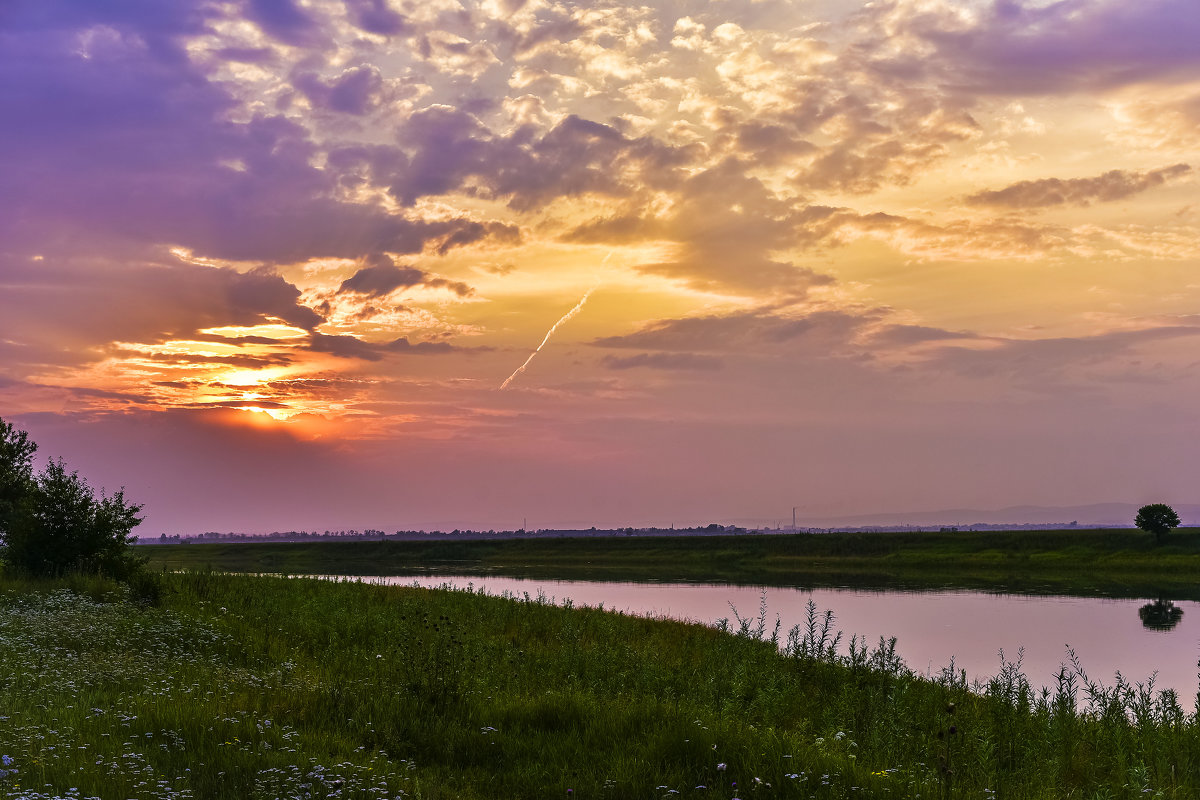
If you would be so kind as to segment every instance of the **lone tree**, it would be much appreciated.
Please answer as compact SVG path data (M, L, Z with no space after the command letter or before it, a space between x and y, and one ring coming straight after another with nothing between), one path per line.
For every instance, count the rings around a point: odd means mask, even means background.
M131 531L142 521L138 515L142 506L126 501L123 489L110 496L102 492L98 498L88 483L75 472L68 472L62 460L51 460L42 472L34 474L33 457L37 447L25 433L0 418L0 555L8 566L35 576L56 576L74 572L96 573L120 580L134 578L142 571L143 563L128 547L135 539Z
M1180 519L1174 510L1167 504L1157 503L1143 506L1138 511L1134 521L1137 528L1154 535L1156 542L1161 543L1169 532L1180 525Z

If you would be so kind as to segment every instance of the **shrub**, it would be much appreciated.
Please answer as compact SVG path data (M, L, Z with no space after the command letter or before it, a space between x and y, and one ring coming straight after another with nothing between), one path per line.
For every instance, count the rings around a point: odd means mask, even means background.
M35 576L59 576L77 572L95 574L128 581L144 573L144 564L128 547L135 540L132 531L142 520L138 515L142 506L127 501L122 489L111 495L101 492L98 498L88 483L75 472L69 472L62 460L51 460L40 473L35 474L31 463L37 445L28 440L27 434L0 419L0 541L4 563L17 570Z

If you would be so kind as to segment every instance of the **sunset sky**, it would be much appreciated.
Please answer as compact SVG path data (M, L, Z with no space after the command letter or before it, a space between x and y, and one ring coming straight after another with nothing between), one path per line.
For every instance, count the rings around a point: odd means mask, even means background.
M335 528L495 528L791 521L872 512L1109 502L1200 502L1200 13L1196 0L995 0L561 2L557 0L11 0L0 4L0 413L93 482L147 504L143 534ZM587 298L522 372L501 388L562 317Z

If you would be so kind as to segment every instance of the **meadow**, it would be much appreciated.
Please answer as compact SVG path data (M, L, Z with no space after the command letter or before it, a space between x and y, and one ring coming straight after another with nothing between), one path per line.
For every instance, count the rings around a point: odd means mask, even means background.
M95 580L0 583L0 798L751 798L1189 798L1200 796L1200 720L1182 711L1176 696L1122 680L1107 686L1089 680L1082 666L1067 664L1056 687L1035 691L1012 660L988 683L971 687L951 666L931 678L914 675L895 655L893 642L839 641L834 618L811 607L808 622L789 633L777 630L765 606L714 626L632 617L596 608L558 607L541 597L489 597L470 591L427 590L307 579L194 572L164 575L159 605L140 605L116 584Z
M1144 532L1118 529L1045 531L782 534L686 537L657 536L456 540L431 536L429 541L367 541L284 543L212 543L139 547L155 568L306 574L379 575L421 572L488 575L493 574L542 579L717 582L767 586L841 586L875 589L956 589L1124 597L1163 597L1200 600L1200 529L1179 529L1159 546Z

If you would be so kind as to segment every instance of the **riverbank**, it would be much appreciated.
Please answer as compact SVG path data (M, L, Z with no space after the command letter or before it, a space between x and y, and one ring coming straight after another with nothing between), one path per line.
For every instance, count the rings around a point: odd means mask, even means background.
M1176 530L1162 546L1141 531L1102 529L992 532L773 534L691 537L635 537L406 542L401 541L158 545L139 548L155 569L202 569L258 573L376 575L421 572L511 576L544 579L712 582L773 586L844 586L868 589L961 589L1122 597L1163 597L1200 600L1200 530Z
M74 593L45 584L0 584L0 697L1 797L71 797L210 798L699 798L998 797L1034 800L1067 797L1195 797L1200 790L1200 726L1173 701L1140 687L1085 687L1081 676L1068 670L1056 692L1039 696L1012 663L977 695L949 670L933 681L915 676L897 661L888 645L837 650L819 612L781 653L766 615L726 629L625 616L591 608L559 608L536 598L504 599L468 593L294 579L197 573L165 575L162 607L144 608L118 600L113 585L83 582Z

